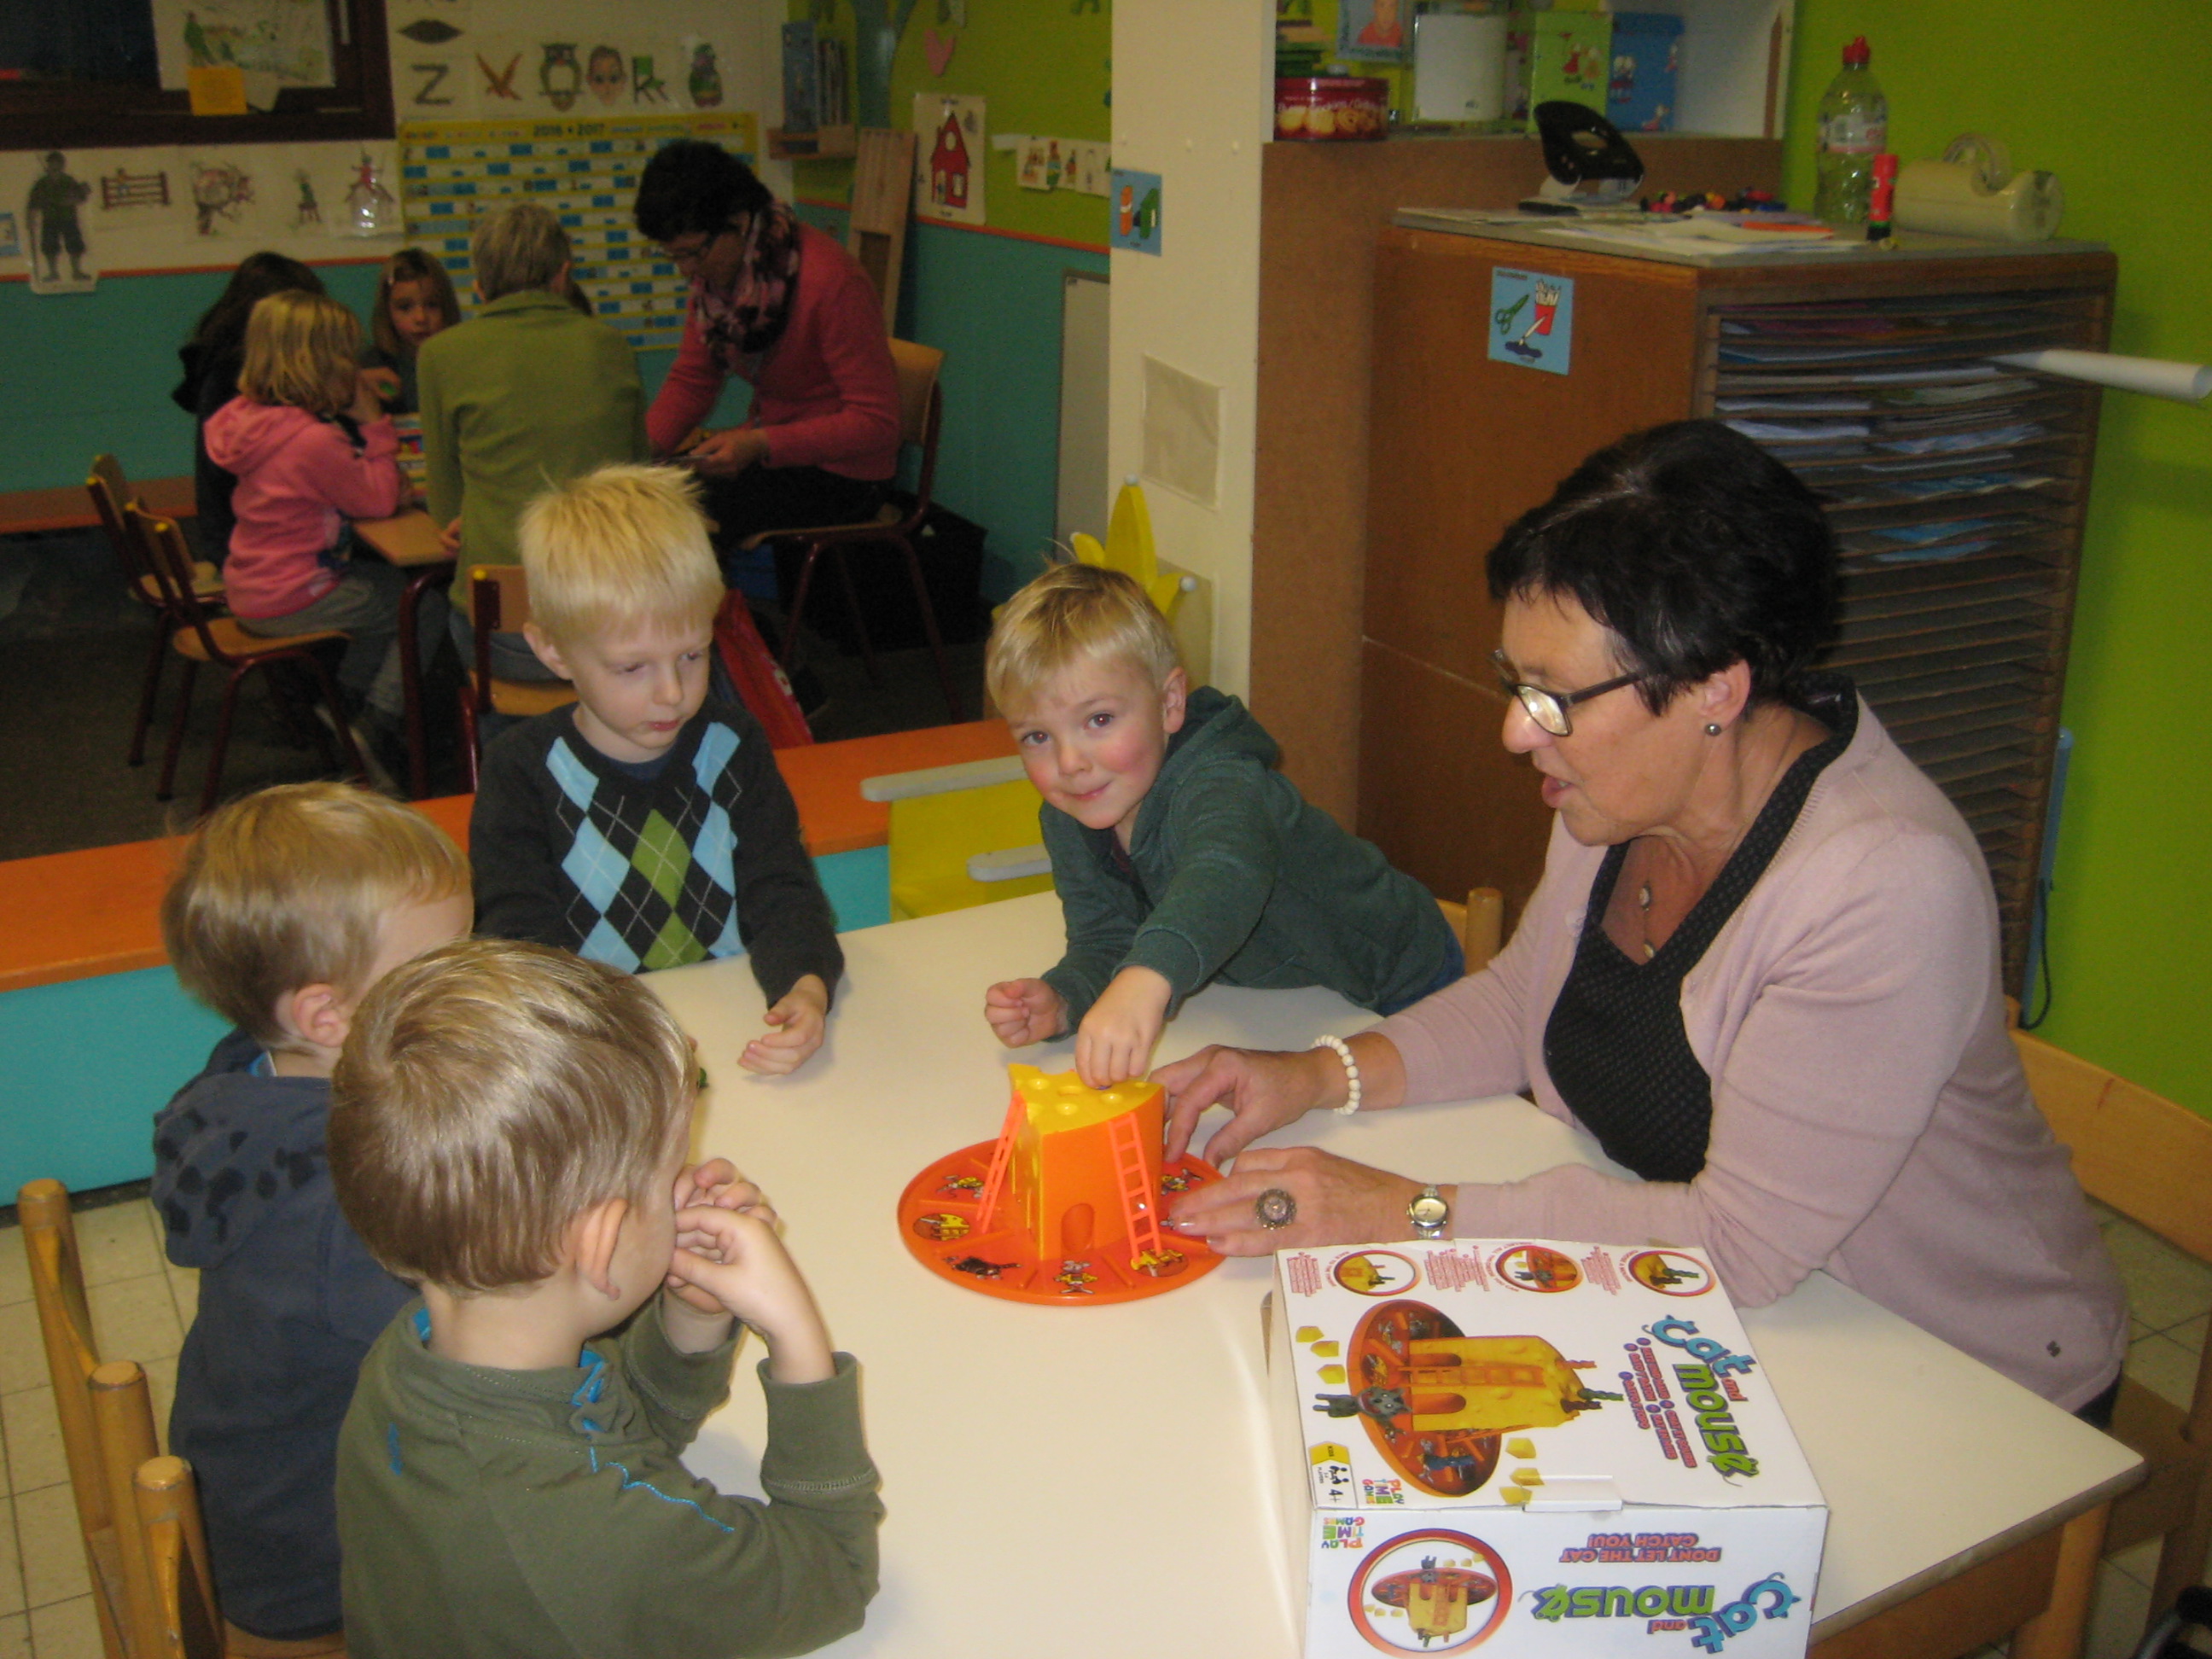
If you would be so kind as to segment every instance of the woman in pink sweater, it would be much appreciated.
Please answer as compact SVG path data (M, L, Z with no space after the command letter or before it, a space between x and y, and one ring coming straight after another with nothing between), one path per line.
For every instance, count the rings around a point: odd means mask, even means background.
M637 226L691 280L690 302L676 362L647 413L647 434L656 454L676 454L711 412L732 374L751 385L752 410L743 425L711 433L682 455L708 483L708 509L726 546L763 529L862 521L873 515L882 487L895 474L901 434L899 389L877 292L864 271L834 240L798 222L740 161L710 142L682 140L663 147L645 167L634 209Z
M1979 848L1957 811L1895 745L1848 682L1808 666L1834 628L1836 546L1816 499L1782 464L1722 424L1692 421L1650 429L1597 453L1507 533L1489 557L1490 587L1502 601L1507 746L1531 757L1556 819L1545 875L1509 945L1490 967L1333 1049L1280 1055L1212 1048L1158 1073L1172 1101L1168 1152L1179 1153L1209 1105L1232 1109L1206 1149L1236 1174L1182 1200L1173 1224L1231 1254L1369 1239L1511 1235L1696 1244L1710 1251L1739 1304L1764 1305L1821 1269L2065 1407L2108 1414L2128 1330L2122 1290L2068 1163L2033 1105L2005 1025L1994 896ZM1596 1137L1616 1170L1565 1165L1515 1183L1431 1186L1307 1148L1245 1147L1314 1109L1351 1103L1363 1110L1518 1091Z
M350 311L319 294L282 291L258 302L247 325L240 395L210 417L204 436L209 456L239 479L232 501L236 520L224 573L228 605L246 632L276 637L340 628L350 636L337 676L341 688L368 709L367 734L386 759L395 750L404 708L396 634L406 574L380 561L350 561L345 520L395 514L404 499L395 435L373 385L359 372L360 329ZM432 646L445 630L437 595L426 595L420 639Z

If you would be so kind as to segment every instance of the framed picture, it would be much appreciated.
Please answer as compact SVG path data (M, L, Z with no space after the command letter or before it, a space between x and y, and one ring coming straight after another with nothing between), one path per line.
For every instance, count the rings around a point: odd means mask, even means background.
M1336 50L1340 56L1358 59L1402 63L1411 62L1412 0L1340 0Z

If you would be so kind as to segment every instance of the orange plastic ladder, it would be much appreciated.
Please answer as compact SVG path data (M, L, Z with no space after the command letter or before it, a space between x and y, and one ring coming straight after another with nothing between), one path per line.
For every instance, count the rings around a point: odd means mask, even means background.
M1004 1185L1006 1171L1011 1161L1016 1139L1025 1121L1025 1102L1019 1090L1015 1089L1000 1135L995 1145L979 1202L975 1229L978 1237L988 1231L994 1207Z
M1133 1261L1148 1254L1157 1255L1164 1251L1152 1194L1148 1190L1143 1146L1135 1120L1137 1113L1127 1113L1108 1121L1107 1127L1115 1182L1120 1195Z

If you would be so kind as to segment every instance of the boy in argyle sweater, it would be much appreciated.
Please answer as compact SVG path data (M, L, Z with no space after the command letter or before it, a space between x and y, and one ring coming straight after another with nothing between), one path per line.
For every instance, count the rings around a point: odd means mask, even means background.
M646 971L750 951L770 1029L746 1046L740 1063L760 1073L788 1073L821 1046L831 993L843 965L830 909L801 840L796 810L761 726L743 708L708 696L714 619L724 592L692 480L672 469L616 465L541 495L525 512L518 528L532 615L523 633L546 667L574 685L579 702L507 730L486 749L471 828L478 933L552 945L629 971Z

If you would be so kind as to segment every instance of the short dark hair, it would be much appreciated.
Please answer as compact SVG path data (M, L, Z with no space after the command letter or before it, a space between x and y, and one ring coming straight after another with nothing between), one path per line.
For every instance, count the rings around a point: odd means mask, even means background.
M773 195L744 161L714 143L695 139L678 139L667 143L651 158L641 174L633 214L641 235L662 245L684 234L719 233L737 219L765 211L773 204Z
M1837 601L1837 547L1818 495L1759 445L1718 421L1673 422L1633 434L1589 456L1546 501L1512 524L1487 557L1488 586L1493 599L1571 597L1619 641L1622 668L1643 675L1638 693L1656 714L1679 692L1741 659L1751 668L1753 702L1786 699L1834 633Z
M257 302L272 293L294 290L319 295L325 292L321 280L312 268L291 257L270 250L250 254L234 271L222 295L197 323L191 343L201 353L204 364L221 356L241 351L247 322Z

